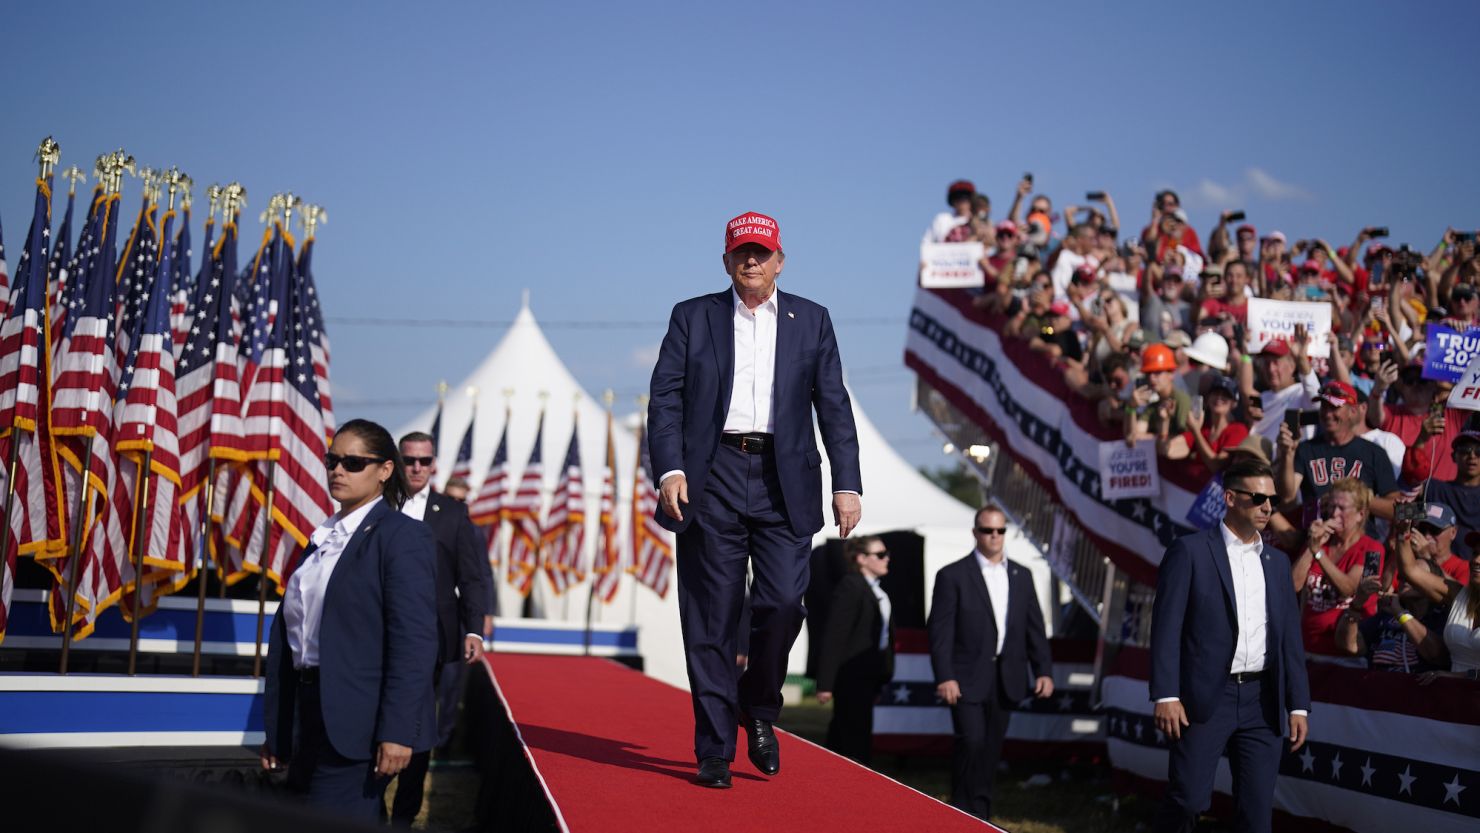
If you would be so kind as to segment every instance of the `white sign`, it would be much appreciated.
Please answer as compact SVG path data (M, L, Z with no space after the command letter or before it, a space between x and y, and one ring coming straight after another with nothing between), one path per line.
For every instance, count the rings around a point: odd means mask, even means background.
M1476 411L1480 411L1480 354L1470 362L1459 381L1455 383L1448 400L1448 407Z
M1332 307L1326 303L1280 301L1252 297L1248 302L1248 319L1247 334L1249 355L1256 355L1271 341L1284 341L1293 345L1295 326L1304 323L1308 336L1308 356L1312 358L1325 358L1329 356L1330 346L1326 335L1331 332Z
M921 245L921 287L926 288L979 288L985 286L985 276L979 264L985 253L984 244L977 241L960 243L927 243Z
M1155 440L1139 440L1134 447L1128 447L1124 441L1109 441L1100 443L1101 496L1107 500L1143 497L1155 497L1160 495L1160 487Z

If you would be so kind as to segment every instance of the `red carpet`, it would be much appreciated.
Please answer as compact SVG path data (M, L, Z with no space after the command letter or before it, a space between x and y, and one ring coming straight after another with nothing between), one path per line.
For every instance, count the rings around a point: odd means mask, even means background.
M496 685L566 830L581 833L679 831L780 833L784 831L933 831L990 831L998 829L788 733L782 733L782 773L771 779L759 774L745 757L743 736L730 790L705 789L690 782L694 775L691 702L688 694L607 659L501 654L489 656Z

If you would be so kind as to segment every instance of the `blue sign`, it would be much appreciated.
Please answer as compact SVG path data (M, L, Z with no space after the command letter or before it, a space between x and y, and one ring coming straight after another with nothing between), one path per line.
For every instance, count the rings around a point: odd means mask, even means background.
M1457 383L1473 360L1480 354L1480 328L1471 328L1462 334L1447 326L1431 324L1427 327L1427 337L1423 378Z
M1200 530L1209 529L1222 520L1226 512L1226 505L1223 499L1224 491L1221 474L1215 476L1195 498L1186 518L1187 522Z

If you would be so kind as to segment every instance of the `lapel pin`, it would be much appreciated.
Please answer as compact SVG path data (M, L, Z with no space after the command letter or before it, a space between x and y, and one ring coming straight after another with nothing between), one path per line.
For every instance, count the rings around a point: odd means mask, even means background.
M440 506L438 505L433 505L432 507L432 511L436 512L440 511Z
M796 317L795 316L794 312L787 312L788 318L794 319Z

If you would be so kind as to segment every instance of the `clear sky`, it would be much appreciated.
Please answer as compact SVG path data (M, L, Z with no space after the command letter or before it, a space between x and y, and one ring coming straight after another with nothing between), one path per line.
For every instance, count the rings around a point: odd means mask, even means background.
M1479 5L1471 2L1225 3L817 3L740 3L10 3L0 17L4 46L0 91L0 213L13 261L29 220L34 148L49 133L61 143L64 163L90 168L97 153L123 146L146 165L178 165L202 184L239 179L250 191L243 240L257 237L257 216L271 193L288 189L328 208L314 261L334 349L332 370L339 418L366 416L396 427L434 398L437 379L461 380L503 334L497 326L362 324L356 318L508 322L525 287L555 349L592 394L615 387L626 411L644 387L673 302L727 285L719 260L724 220L752 209L778 218L789 260L780 285L831 307L854 392L888 439L912 462L941 464L940 442L909 408L911 377L900 361L920 236L953 178L973 178L1001 216L1023 171L1060 206L1096 189L1113 193L1128 231L1145 224L1154 190L1173 186L1204 235L1222 208L1243 208L1258 227L1345 244L1361 225L1390 225L1394 241L1430 248L1447 224L1480 227Z

